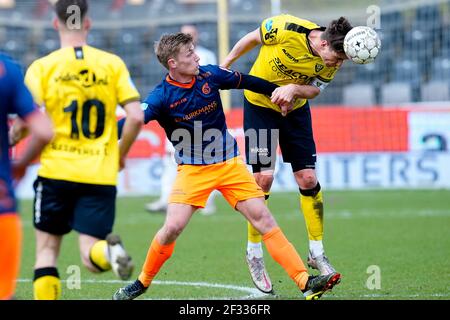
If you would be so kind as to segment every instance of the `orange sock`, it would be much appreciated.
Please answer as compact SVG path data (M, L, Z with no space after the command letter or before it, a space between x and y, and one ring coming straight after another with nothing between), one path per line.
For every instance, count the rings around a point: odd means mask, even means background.
M22 233L20 218L17 214L2 214L0 217L0 300L11 299L14 293L16 285L16 280L19 272L20 264Z
M287 239L279 227L275 227L274 229L263 235L263 240L269 253L275 261L281 265L302 291L305 287L308 279L308 274L303 262L294 247Z
M148 251L146 259L144 265L140 274L138 278L141 283L146 287L148 287L166 260L170 258L174 250L175 242L167 245L161 245L157 240L155 236Z

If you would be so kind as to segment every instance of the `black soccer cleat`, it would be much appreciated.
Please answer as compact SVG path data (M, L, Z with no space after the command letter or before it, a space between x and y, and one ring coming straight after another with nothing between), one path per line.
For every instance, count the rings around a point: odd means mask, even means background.
M340 273L335 272L327 275L309 276L306 286L304 290L302 290L304 296L306 300L318 300L325 292L331 290L336 284L340 283L341 277Z
M138 280L136 280L136 281L122 288L119 288L114 294L112 298L114 300L132 300L146 292L147 288Z

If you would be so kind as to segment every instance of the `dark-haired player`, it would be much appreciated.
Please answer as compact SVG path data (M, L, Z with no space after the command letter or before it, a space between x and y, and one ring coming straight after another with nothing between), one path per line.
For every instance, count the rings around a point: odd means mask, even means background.
M59 33L61 48L33 62L27 71L25 80L37 103L45 108L53 123L56 133L52 142L42 151L41 164L34 186L35 195L34 206L34 224L36 231L36 259L34 269L34 299L59 299L61 292L61 284L57 268L57 263L63 236L73 230L79 233L80 259L90 272L100 272L112 269L119 278L128 280L133 269L132 259L124 249L118 236L111 234L115 217L116 185L119 168L124 165L125 158L143 123L143 113L140 107L140 96L132 82L122 58L87 45L86 40L91 24L88 14L88 0L59 0L55 5L56 18L53 25ZM117 129L116 106L121 104L127 115L121 141L117 144Z
M316 149L313 136L310 110L308 99L313 99L323 91L332 79L339 68L347 58L343 48L344 36L353 28L345 17L332 21L328 27L322 27L315 23L289 15L280 15L264 20L259 28L249 33L237 42L223 62L221 66L228 67L241 56L255 47L261 45L259 54L251 69L250 74L270 81L281 86L276 89L271 98L248 90L244 91L244 130L279 130L279 142L284 162L291 163L293 173L300 190L301 209L305 218L309 239L309 249L308 264L312 267L318 269L322 275L335 272L324 252L323 243L323 204L321 188L316 176L315 168L316 158ZM275 152L278 141L246 140L247 163L251 164L256 181L265 193L267 200L274 177ZM272 284L265 269L261 244L261 236L252 225L248 224L247 260L252 278L257 288L264 292L272 292ZM279 105L287 105L293 103L293 108L280 108ZM268 155L271 161L265 161Z

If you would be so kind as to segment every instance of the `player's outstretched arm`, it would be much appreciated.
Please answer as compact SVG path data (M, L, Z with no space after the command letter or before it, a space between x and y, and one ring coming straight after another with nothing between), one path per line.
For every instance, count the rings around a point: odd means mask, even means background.
M221 64L222 67L228 68L240 57L258 45L262 43L260 36L260 30L259 28L249 33L240 39L234 46L230 52Z
M134 101L126 104L124 108L126 112L126 118L122 120L123 126L120 131L120 141L119 145L120 159L120 168L123 169L125 162L125 158L129 151L132 145L139 133L142 126L144 122L144 115L142 110L138 101Z
M311 85L307 85L289 84L275 89L271 97L272 103L279 105L283 105L292 103L296 98L308 99L312 99L316 97L316 96L320 94L320 90L318 87Z
M246 74L241 74L241 80L237 88L238 89L246 89L251 91L269 96L271 96L273 93L279 86L273 83L261 78L254 76Z

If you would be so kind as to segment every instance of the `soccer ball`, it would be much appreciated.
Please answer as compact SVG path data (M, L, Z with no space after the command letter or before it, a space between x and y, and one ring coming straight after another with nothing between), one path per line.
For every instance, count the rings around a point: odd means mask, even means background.
M379 53L381 46L381 42L379 37L375 30L369 27L365 26L358 26L351 29L347 34L344 39L343 47L345 52L349 59L358 64L367 64L373 62Z

